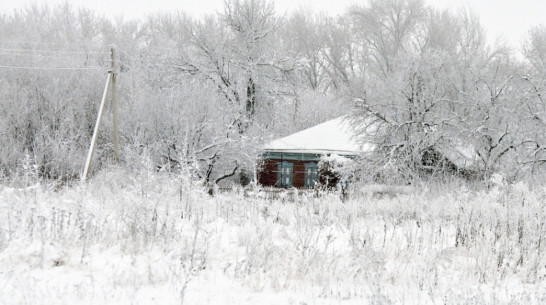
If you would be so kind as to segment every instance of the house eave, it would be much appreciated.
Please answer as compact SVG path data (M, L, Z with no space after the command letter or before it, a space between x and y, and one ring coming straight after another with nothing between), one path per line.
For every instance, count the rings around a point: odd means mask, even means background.
M330 154L335 154L346 157L351 158L355 157L360 153L352 151L326 150L267 150L266 148L261 156L265 159L293 160L308 161L320 161L322 156Z

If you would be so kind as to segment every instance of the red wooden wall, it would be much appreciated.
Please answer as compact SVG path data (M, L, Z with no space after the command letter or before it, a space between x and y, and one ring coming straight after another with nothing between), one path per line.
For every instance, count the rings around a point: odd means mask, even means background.
M277 179L277 162L287 161L293 164L293 177L292 186L298 188L305 188L305 163L318 163L311 161L291 160L271 159L264 159L261 168L257 175L259 185L260 184L263 186L275 186Z

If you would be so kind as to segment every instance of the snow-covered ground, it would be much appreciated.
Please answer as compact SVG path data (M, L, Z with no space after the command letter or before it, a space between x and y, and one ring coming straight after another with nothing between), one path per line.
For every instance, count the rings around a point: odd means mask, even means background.
M58 189L40 184L22 187L0 186L0 304L349 304L545 304L546 298L546 187L529 187L523 184L499 186L489 191L471 191L464 188L449 191L421 190L396 196L363 194L342 203L336 194L286 196L270 199L264 193L236 191L209 196L195 184L183 178L153 173L136 174L116 170L102 172L87 184Z

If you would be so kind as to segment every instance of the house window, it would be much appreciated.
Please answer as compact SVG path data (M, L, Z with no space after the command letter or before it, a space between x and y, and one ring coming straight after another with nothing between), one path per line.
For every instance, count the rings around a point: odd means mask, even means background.
M316 163L306 163L305 166L305 187L312 188L314 187L318 180L318 167Z
M288 162L284 161L285 162L278 162L277 165L278 166L277 171L277 183L276 185L280 187L292 187L293 173L293 163Z

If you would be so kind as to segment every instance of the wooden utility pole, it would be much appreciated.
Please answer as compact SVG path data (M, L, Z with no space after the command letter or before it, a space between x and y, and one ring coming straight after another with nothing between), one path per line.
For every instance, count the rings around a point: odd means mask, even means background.
M112 106L113 118L114 140L114 156L116 163L119 163L119 137L118 126L117 103L117 88L116 84L117 74L117 69L115 53L115 50L112 46L111 51L111 55L112 65L111 69L112 81Z
M107 94L110 88L112 91L112 106L113 118L114 140L114 157L117 164L119 161L119 137L118 128L117 105L117 88L116 83L117 73L116 69L117 67L115 59L115 50L112 46L111 51L111 70L109 71L102 98L91 142L83 174L81 178L82 183L86 181L91 163L95 148L100 125L105 107Z

